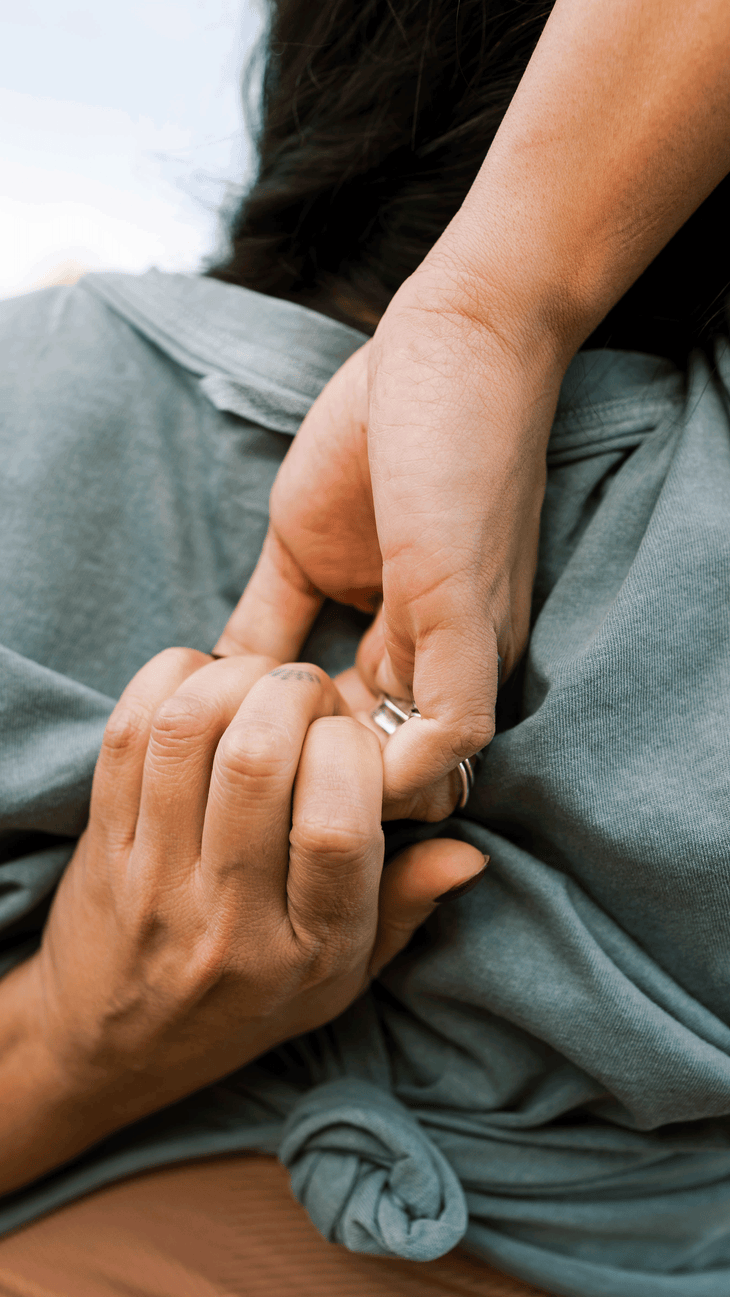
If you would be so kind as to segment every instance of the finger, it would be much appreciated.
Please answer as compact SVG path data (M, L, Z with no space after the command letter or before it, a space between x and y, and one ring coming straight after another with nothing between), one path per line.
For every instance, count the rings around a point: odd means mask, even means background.
M386 822L402 819L411 819L431 823L437 823L449 817L459 807L463 792L462 778L456 768L431 784L422 786L402 797L395 799L384 792L382 819ZM386 747L390 741L386 739Z
M374 733L382 750L387 742L387 734L375 723L372 714L377 704L378 700L365 684L356 667L352 667L338 674L335 678L335 683L349 710L361 724Z
M334 676L334 683L345 700L352 713L362 713L368 717L378 702L376 695L365 684L357 667L350 667Z
M294 792L289 873L287 886L289 919L299 939L322 949L324 959L337 962L345 948L366 953L371 947L377 924L378 893L384 848L380 816L382 792L382 762L377 738L351 717L329 717L316 721L306 735Z
M433 912L438 904L465 894L481 878L489 859L470 844L450 839L431 839L408 848L394 859L383 873L380 891L378 931L370 963L370 972L373 977L405 947L415 931Z
M323 596L311 583L276 533L269 528L258 562L243 594L227 623L215 647L215 653L223 656L246 653L265 654L282 661L290 661L296 658L323 603Z
M186 648L169 648L153 658L140 669L123 692L107 723L95 772L91 798L90 825L111 844L128 845L134 838L138 817L145 759L154 715L167 698L171 696L183 682L210 660L208 655Z
M139 859L151 861L159 856L160 844L164 845L166 875L172 883L177 876L186 877L191 865L199 858L212 768L218 743L254 684L277 664L276 659L245 654L213 662L206 656L202 668L185 678L174 692L161 703L152 720L145 762L136 839L140 848Z
M395 801L388 794L384 797L381 817L383 821L405 818L411 818L433 823L444 819L450 815L459 804L462 794L462 782L458 770L453 770L432 784L421 787L404 798ZM364 682L357 668L351 668L335 677L335 683L355 718L375 734L382 749L386 747L390 737L374 721L372 714L378 700Z
M483 749L492 740L499 670L496 636L486 628L461 619L454 621L445 620L417 645L413 683L414 698L421 715L401 726L388 743L384 752L385 796L395 802L405 799L419 788L434 783L446 773L455 770L459 762Z
M237 888L243 888L246 904L280 918L286 915L286 883L293 783L307 732L317 718L344 713L347 708L329 677L317 667L307 664L293 664L278 667L255 683L218 744L213 765L202 839L202 859L205 872L219 880L234 876Z

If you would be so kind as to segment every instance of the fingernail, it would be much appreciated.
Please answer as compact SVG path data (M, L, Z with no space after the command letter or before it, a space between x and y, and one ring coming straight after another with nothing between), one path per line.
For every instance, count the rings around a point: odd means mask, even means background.
M440 903L463 896L473 890L482 877L489 861L489 857L485 856L485 862L484 866L477 874L434 898L435 903Z

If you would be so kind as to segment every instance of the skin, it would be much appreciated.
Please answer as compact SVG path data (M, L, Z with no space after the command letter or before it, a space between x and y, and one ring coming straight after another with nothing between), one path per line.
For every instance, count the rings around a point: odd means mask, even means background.
M526 644L545 477L545 453L561 382L571 358L601 319L730 168L730 6L722 0L558 0L527 70L465 204L422 265L396 294L370 342L352 357L317 399L282 466L271 496L271 527L257 568L217 647L224 652L266 652L294 659L325 595L368 609L381 589L384 606L360 653L359 668L370 689L414 698L424 719L395 733L384 753L386 810L428 785L492 739L498 651L508 675Z
M217 661L190 649L169 649L148 663L129 684L108 723L94 778L89 823L59 884L38 952L0 981L0 1194L13 1190L68 1160L111 1132L228 1074L282 1041L329 1021L360 995L376 972L404 946L444 893L483 872L486 861L471 845L444 839L413 846L383 870L382 757L377 737L357 720L335 685L319 668L247 656Z

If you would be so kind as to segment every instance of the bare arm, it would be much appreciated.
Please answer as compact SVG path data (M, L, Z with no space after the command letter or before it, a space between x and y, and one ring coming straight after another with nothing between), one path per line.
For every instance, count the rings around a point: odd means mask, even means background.
M461 210L433 251L467 271L470 282L481 285L476 308L488 325L495 288L517 323L521 315L529 326L552 329L569 356L730 169L730 7L722 0L556 0L551 16L484 163Z

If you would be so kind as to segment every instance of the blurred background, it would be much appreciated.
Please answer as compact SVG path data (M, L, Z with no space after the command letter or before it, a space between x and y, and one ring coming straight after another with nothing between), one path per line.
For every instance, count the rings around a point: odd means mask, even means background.
M240 76L262 27L264 7L250 0L126 0L123 5L100 0L77 4L53 0L0 0L0 299L51 282L72 282L83 270L106 269L141 271L153 265L165 270L192 271L221 244L220 209L234 202L250 173L252 155L241 108Z

